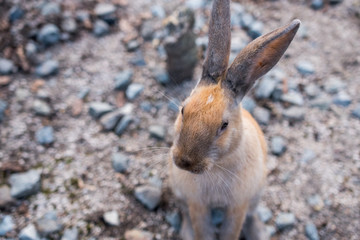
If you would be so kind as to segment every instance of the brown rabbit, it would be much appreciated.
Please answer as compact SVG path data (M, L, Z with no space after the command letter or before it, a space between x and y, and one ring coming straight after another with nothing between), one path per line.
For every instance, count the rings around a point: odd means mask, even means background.
M201 78L197 85L190 95L184 102L175 124L175 137L169 161L169 171L170 183L175 196L184 204L182 229L180 233L183 239L210 240L215 239L215 227L211 225L210 209L217 207L225 209L225 219L220 228L219 236L220 240L238 240L243 223L246 217L243 231L247 239L262 239L266 238L260 222L254 213L264 186L267 172L266 167L267 146L261 129L249 113L241 108L241 100L259 77L268 72L279 60L296 34L300 24L300 20L295 20L288 25L273 31L254 40L245 48L240 53L228 69L231 33L230 26L230 0L215 0L212 11L209 30L209 44Z

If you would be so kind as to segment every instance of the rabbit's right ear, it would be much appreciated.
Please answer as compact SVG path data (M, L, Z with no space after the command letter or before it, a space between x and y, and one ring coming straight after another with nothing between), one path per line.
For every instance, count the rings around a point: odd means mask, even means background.
M211 15L209 26L209 40L207 52L205 60L203 66L203 70L201 79L199 83L202 84L211 84L216 83L224 79L226 74L227 69L229 60L230 48L231 35L230 14L230 0L214 0Z
M273 31L254 40L241 51L229 68L225 79L222 83L222 86L229 90L236 100L238 104L241 100L254 84L256 80L268 72L280 59L293 39L300 25L300 20L294 20L289 24Z

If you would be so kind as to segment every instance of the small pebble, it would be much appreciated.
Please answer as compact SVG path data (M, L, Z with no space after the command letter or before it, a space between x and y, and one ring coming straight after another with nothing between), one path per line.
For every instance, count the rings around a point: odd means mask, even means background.
M308 239L311 240L319 240L318 232L316 226L316 225L311 222L309 223L307 223L305 227L305 233Z
M42 217L36 221L37 228L40 234L44 236L46 236L59 231L62 230L62 224L58 218L56 213L55 211L52 211L48 212Z
M307 203L316 211L320 211L324 207L324 203L320 196L321 195L316 194L311 196L307 199Z
M186 6L187 7L188 7L194 10L201 9L205 7L206 5L206 0L187 0L185 4Z
M322 8L323 6L323 0L312 0L311 5L311 6L314 10L318 10Z
M158 18L162 19L166 17L166 14L164 8L160 5L155 5L151 7L151 11L153 16Z
M137 98L142 92L144 90L144 86L141 84L137 83L133 83L129 85L126 91L126 96L129 100L133 100Z
M116 6L112 4L108 3L99 3L95 6L94 11L95 15L101 18L104 18L110 15L115 13L116 9Z
M58 61L54 60L48 60L42 63L36 68L35 73L40 77L47 77L53 75L54 75L58 72L59 66L59 65Z
M11 23L15 22L17 20L21 19L24 15L25 14L24 10L20 7L15 5L16 6L11 7L11 9L10 9L8 18Z
M44 4L41 10L41 14L44 16L55 15L59 15L61 12L60 5L58 3L54 2L49 2Z
M242 15L241 22L241 26L245 29L249 29L251 25L252 25L255 20L253 16L251 14L247 13L246 13Z
M109 33L110 29L108 24L104 21L100 19L97 19L94 24L93 29L93 34L97 37L101 37Z
M283 110L282 114L284 118L290 121L300 121L304 120L305 114L305 109L302 107L301 107L294 106L287 109Z
M124 116L123 116L119 123L117 125L115 129L115 133L120 136L123 134L131 122L133 122L134 119L133 118L131 115L126 115Z
M113 111L113 107L109 104L104 102L91 102L89 106L89 113L93 118L98 119L105 114L110 112Z
M335 5L340 3L344 1L342 0L329 0L329 2L331 5Z
M3 120L5 115L5 110L6 110L8 106L7 102L6 102L2 100L0 100L0 124Z
M316 156L315 152L310 149L305 149L300 159L300 162L305 163L307 163L313 160L313 158L314 160Z
M174 228L176 232L178 232L180 231L181 223L181 217L179 213L180 212L175 211L175 212L168 213L165 218L168 223Z
M109 131L113 130L115 128L119 121L124 115L123 110L121 109L117 109L117 110L105 114L100 118L100 122L104 130Z
M127 51L132 52L136 50L140 47L140 44L138 40L133 40L129 41L126 45Z
M52 24L47 24L43 26L38 33L37 37L37 41L41 43L46 46L54 45L55 44L59 42L60 38L60 31L58 27L56 25Z
M325 91L331 94L333 94L338 92L346 87L346 85L340 78L336 77L331 77L324 83L324 87Z
M310 101L310 106L314 108L319 108L321 110L327 110L329 109L332 102L331 98L328 96L324 94L322 94L320 95L314 99Z
M295 91L289 91L289 92L282 95L281 98L282 101L285 102L295 105L301 106L305 103L304 102L303 96L299 93Z
M34 225L32 224L30 224L28 225L20 231L19 238L21 240L40 240L40 237Z
M296 65L296 68L300 74L305 75L303 76L311 75L315 73L315 68L312 63L308 61L302 60L303 61L299 61Z
M268 124L270 120L270 115L271 115L269 110L261 107L255 107L254 112L253 110L253 115L257 122L263 125L268 125Z
M137 51L134 57L130 59L129 63L133 65L134 66L145 66L146 64L145 59L144 61L144 57L141 51Z
M62 240L77 240L78 238L78 232L79 232L77 228L75 227L71 228L69 228L65 230L63 235L61 239Z
M154 236L154 234L150 232L141 230L139 229L133 229L131 230L127 230L124 235L125 236L125 240L153 240Z
M11 197L10 188L6 185L2 185L4 186L0 186L0 207L4 207L10 203L13 202L13 198Z
M242 102L242 107L249 112L252 113L256 106L256 102L251 98L247 96L246 96L242 99L241 104Z
M125 91L130 84L131 84L133 75L133 71L129 69L130 70L124 70L118 73L115 77L115 89L118 90Z
M306 86L304 90L305 90L306 95L310 97L311 98L313 98L319 95L320 93L320 89L316 84L310 83L310 84Z
M268 208L264 206L258 206L257 211L257 213L261 221L265 223L269 221L272 217L273 216L271 210Z
M265 225L266 230L267 234L267 236L270 236L271 237L275 235L276 233L276 228L273 226L269 225Z
M346 107L350 105L352 101L351 97L346 92L342 91L339 92L335 95L333 99L333 103L339 106Z
M124 173L128 170L130 161L130 158L126 155L122 153L118 152L119 153L113 153L112 158L112 166L116 172Z
M258 21L253 22L250 26L248 31L248 35L253 39L255 39L260 36L262 35L263 30L264 26L262 22Z
M117 211L113 210L114 211L105 212L103 216L103 220L104 218L105 223L111 226L119 226L120 224L119 213L118 215Z
M37 99L35 100L34 100L32 108L34 110L35 114L42 116L48 116L52 115L52 110L48 104L48 103L45 102L41 100Z
M286 213L282 212L280 213L279 213L275 221L276 226L278 230L282 230L286 228L289 228L294 226L296 221L295 215L292 213Z
M259 82L259 83L256 88L255 93L255 97L258 99L263 99L270 98L270 97L275 89L277 82L277 81L272 78L268 77L263 77Z
M13 230L15 226L13 219L10 215L5 215L4 217L0 218L0 236L4 236L9 232Z
M162 68L156 68L153 72L155 78L157 82L163 85L166 85L170 83L170 78L168 72L167 73L166 69Z
M271 151L272 153L277 156L281 156L286 150L286 143L284 138L280 136L276 136L271 139L271 145L270 143Z
M352 111L352 116L356 118L360 119L360 104L357 104L353 110Z
M14 64L11 60L3 58L0 58L0 75L7 75L12 73L15 72L15 68Z
M36 140L39 144L46 145L51 144L53 143L55 139L54 138L54 132L52 127L50 126L46 126L36 131L35 136Z
M24 198L37 193L40 191L41 187L41 176L39 171L35 170L29 170L29 171L22 173L15 173L11 175L10 174L9 180L8 180L11 186L11 196L15 198Z
M77 24L74 18L69 17L69 18L64 19L61 24L61 28L66 32L71 33L75 33L77 30Z
M161 189L158 188L151 185L144 185L135 188L135 198L139 201L146 207L150 210L154 210L159 204L161 199Z
M149 127L150 136L159 140L164 140L166 133L166 131L164 127L159 125L153 125Z

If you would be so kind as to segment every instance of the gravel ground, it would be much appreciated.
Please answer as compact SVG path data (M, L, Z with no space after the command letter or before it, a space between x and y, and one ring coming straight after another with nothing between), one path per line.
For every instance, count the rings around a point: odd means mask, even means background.
M4 119L0 125L0 185L8 184L10 174L36 168L42 172L42 187L40 192L26 199L20 199L0 209L0 215L11 215L14 219L15 226L6 237L16 237L24 227L40 218L47 212L55 210L65 230L74 226L79 229L79 239L121 239L127 230L135 228L155 233L155 239L179 239L177 233L165 220L166 214L177 209L176 203L167 187L166 174L166 161L168 149L171 145L173 132L172 126L177 113L168 108L169 101L176 98L181 102L190 91L200 74L200 64L196 68L194 80L180 84L173 84L166 87L161 86L154 78L153 69L165 68L165 58L156 50L157 42L140 40L140 49L145 61L146 66L135 66L129 63L139 52L128 52L123 43L134 30L137 34L140 24L148 19L155 19L154 28L161 25L161 18L151 18L150 7L159 3L169 15L176 6L183 5L186 1L146 1L134 0L121 10L120 24L113 27L111 34L98 38L84 31L73 41L55 45L37 54L40 60L56 59L60 66L58 74L44 79L42 87L35 89L41 82L35 74L16 73L11 75L11 83L0 88L0 98L9 104ZM298 17L306 29L294 41L278 65L283 72L289 87L296 85L305 102L300 106L305 112L304 120L297 122L287 121L281 114L289 105L268 99L258 100L256 104L272 111L270 122L262 127L270 145L273 136L283 136L287 150L279 156L269 153L268 164L269 169L268 186L264 192L262 204L271 210L272 216L266 225L275 226L277 216L287 211L295 215L294 225L275 233L271 239L306 239L305 226L309 223L314 223L321 239L359 239L360 225L360 119L353 117L351 113L360 102L360 68L359 19L356 15L357 4L356 0L345 1L335 6L326 5L321 9L316 11L310 8L308 1L240 1L246 11L264 24L263 34ZM106 102L118 107L125 102L132 102L134 121L119 138L114 132L103 131L100 123L88 114L90 103L95 101ZM345 85L345 91L352 101L346 108L331 103L328 110L323 110L311 107L311 99L305 95L305 87L314 82L323 93L332 77L338 77ZM155 211L147 210L134 196L134 188L157 180L161 178L163 192L161 201ZM146 88L134 101L124 99L122 93L114 90L114 79L118 72L127 69L133 69L133 82L140 83ZM49 103L54 113L49 117L35 116L32 106L40 90L49 95ZM43 126L53 126L55 142L47 147L37 143L35 133ZM114 152L122 152L130 158L129 166L125 173L118 173L112 168L111 159ZM295 67L299 61L308 61L315 67L314 75L302 76ZM77 95L86 88L90 90L78 116L72 116L72 108L78 101ZM103 213L113 210L119 214L119 226L108 226L102 218ZM150 125L161 125L167 130L163 141L150 136L149 129ZM234 27L232 36L238 36L247 41L251 40L240 27ZM207 20L209 6L196 11L197 16L202 15ZM307 162L302 157L305 151L315 153ZM23 100L18 96L19 88L29 93ZM196 32L200 37L207 32L206 24ZM310 204L309 198L315 195L321 198L314 204ZM60 239L61 231L50 236L54 239ZM145 112L143 103L150 103L150 110Z

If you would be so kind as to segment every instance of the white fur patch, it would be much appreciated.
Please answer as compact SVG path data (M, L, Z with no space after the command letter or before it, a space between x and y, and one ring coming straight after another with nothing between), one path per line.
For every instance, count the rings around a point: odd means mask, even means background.
M207 100L206 104L212 103L214 99L213 95L209 95L208 99Z

